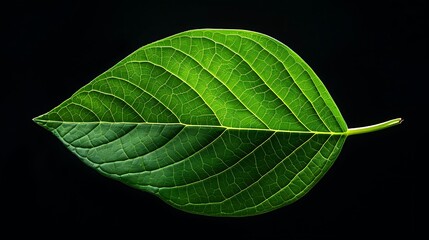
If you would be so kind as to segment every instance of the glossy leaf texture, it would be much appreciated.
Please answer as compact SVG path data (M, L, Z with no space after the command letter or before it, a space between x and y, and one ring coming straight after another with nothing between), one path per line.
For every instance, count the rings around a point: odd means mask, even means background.
M244 30L214 29L198 29L184 32L168 37L142 47L93 80L51 111L33 120L50 131L85 163L102 174L131 186L154 194L174 207L190 213L214 216L244 216L261 214L295 202L310 190L330 168L339 154L347 136L347 126L331 96L321 81L307 64L294 52L284 44L265 34Z

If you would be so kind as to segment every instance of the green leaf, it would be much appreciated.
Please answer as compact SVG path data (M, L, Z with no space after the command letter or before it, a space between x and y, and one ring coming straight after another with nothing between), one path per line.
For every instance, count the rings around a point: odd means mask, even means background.
M133 53L80 89L68 99L49 112L34 119L35 122L49 130L63 142L65 146L85 163L104 175L141 190L152 193L178 209L197 214L216 216L245 216L265 213L292 203L306 194L327 172L338 156L347 136L379 130L401 123L402 119L394 119L381 124L362 128L349 129L332 98L321 81L307 64L289 48L280 42L264 34L243 30L201 29L183 32L144 46Z

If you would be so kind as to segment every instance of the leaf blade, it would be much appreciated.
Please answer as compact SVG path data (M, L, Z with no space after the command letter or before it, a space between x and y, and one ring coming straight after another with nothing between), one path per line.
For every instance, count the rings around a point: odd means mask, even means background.
M264 34L243 30L204 29L183 32L144 46L133 53L83 87L56 108L34 120L52 132L75 154L84 162L104 175L145 191L155 194L173 206L192 213L219 216L240 216L260 214L294 202L302 196L317 183L336 159L346 138L347 126L327 89L307 64L287 46Z

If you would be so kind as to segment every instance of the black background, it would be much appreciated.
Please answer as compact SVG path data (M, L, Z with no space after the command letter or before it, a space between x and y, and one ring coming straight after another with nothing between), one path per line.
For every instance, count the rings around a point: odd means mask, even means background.
M15 1L11 6L2 6L1 26L2 50L1 110L3 145L1 172L4 230L11 230L14 234L51 235L64 236L94 233L98 236L172 237L177 238L238 237L259 239L263 236L278 236L287 239L314 239L322 237L411 237L417 232L416 206L418 173L422 161L417 145L420 120L416 113L427 111L424 81L428 80L427 67L427 3L423 1L387 1L381 2L341 1L197 1L193 2L175 1L93 1ZM365 126L398 117L405 118L403 124L375 133L353 136L348 139L337 161L321 181L302 199L291 205L263 215L245 218L215 218L188 214L172 208L154 196L134 189L100 175L85 165L65 148L53 135L32 122L32 118L42 114L55 107L88 82L139 47L179 32L196 28L235 28L252 30L267 34L288 45L308 63L323 81L339 107L349 127Z

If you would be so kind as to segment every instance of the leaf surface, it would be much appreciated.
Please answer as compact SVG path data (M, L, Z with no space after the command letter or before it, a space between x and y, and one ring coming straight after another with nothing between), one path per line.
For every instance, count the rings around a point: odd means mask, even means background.
M172 206L191 213L214 216L244 216L261 214L289 204L303 196L315 185L334 163L346 139L348 128L332 98L321 81L312 70L300 57L284 44L264 34L243 30L209 29L199 29L179 33L142 47L93 80L51 111L33 120L50 131L85 163L102 174L131 186L154 194Z

